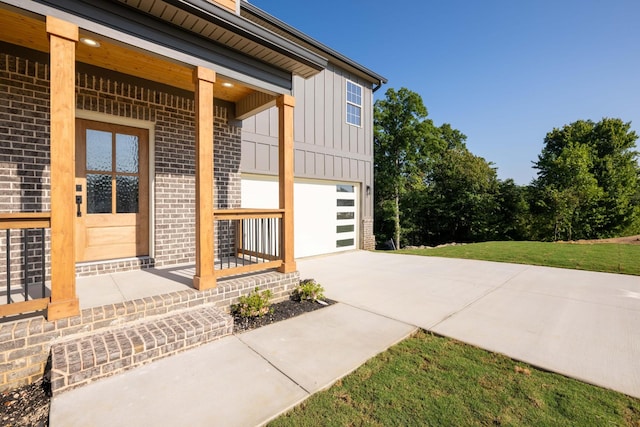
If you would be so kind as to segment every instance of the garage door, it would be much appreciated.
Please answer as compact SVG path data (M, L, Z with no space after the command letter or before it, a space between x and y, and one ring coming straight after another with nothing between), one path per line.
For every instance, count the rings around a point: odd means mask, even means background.
M295 257L303 257L337 252L356 248L358 243L358 186L352 183L336 183L324 181L304 180L297 180L294 184L294 233ZM242 177L242 208L257 208L274 209L278 207L278 184L276 179L269 177Z

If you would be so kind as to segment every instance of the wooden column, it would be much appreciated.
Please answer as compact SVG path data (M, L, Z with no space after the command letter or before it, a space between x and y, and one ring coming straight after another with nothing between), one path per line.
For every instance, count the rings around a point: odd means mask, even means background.
M279 208L284 209L282 231L282 248L283 264L278 271L285 273L296 271L296 264L294 258L294 208L293 199L294 177L294 146L293 123L293 111L295 104L295 98L288 95L282 95L277 98L276 104L278 108L279 126Z
M75 202L75 51L78 38L78 26L53 17L46 17L46 28L50 43L50 123L51 227L51 298L48 308L47 317L49 321L72 316L79 314L79 302L76 295L75 282Z
M195 95L195 121L196 131L195 140L196 162L196 273L193 279L194 287L199 290L205 290L216 286L216 278L214 274L214 181L213 168L214 163L213 152L214 140L213 136L214 110L213 85L216 77L214 71L203 67L197 67L194 71Z

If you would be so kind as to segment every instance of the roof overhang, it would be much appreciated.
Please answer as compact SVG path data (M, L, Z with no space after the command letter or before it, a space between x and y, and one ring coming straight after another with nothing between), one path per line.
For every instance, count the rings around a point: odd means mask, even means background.
M308 78L323 70L327 65L327 59L223 8L203 0L44 0L0 0L4 4L42 16L52 15L76 24L83 30L111 37L114 41L139 47L147 52L171 58L188 66L208 66L218 73L245 84L274 93L286 93L291 91L291 75L296 74Z
M262 27L267 28L276 34L293 41L298 44L320 55L329 59L329 61L334 63L365 80L377 85L386 84L388 80L384 77L332 49L264 11L244 0L240 0L241 16L257 24Z

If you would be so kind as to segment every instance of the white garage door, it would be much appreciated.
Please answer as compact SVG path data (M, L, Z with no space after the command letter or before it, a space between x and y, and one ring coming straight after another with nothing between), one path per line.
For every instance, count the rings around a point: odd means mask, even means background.
M332 183L324 181L302 180L297 180L294 184L294 229L295 237L294 241L296 258L329 253L353 249L357 248L358 187L351 183ZM257 208L274 209L278 208L278 184L276 179L269 177L251 177L242 178L242 208Z

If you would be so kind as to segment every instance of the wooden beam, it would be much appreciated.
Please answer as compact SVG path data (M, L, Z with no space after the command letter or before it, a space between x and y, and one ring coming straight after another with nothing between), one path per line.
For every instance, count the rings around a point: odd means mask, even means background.
M26 313L43 310L47 308L50 302L49 298L41 298L39 299L31 300L12 303L13 304L0 305L0 318Z
M295 97L288 95L282 95L275 101L278 108L279 126L279 208L284 210L283 216L282 239L282 248L283 264L280 266L279 271L285 273L296 271L296 264L294 258L294 205L293 201L294 175L294 155L293 114L295 103Z
M13 229L36 228L50 228L50 213L46 212L28 213L22 212L20 213L0 213L0 230Z
M195 97L195 114L196 188L196 273L193 279L194 287L199 290L205 290L216 286L216 277L214 273L214 184L213 167L214 163L213 152L214 139L213 135L214 115L214 106L213 89L216 77L214 71L198 66L194 71Z
M50 128L51 232L51 300L48 306L47 317L49 321L79 315L79 304L75 287L75 228L74 223L75 207L75 51L78 38L78 27L68 22L49 16L46 19L46 30L49 36L50 50Z

